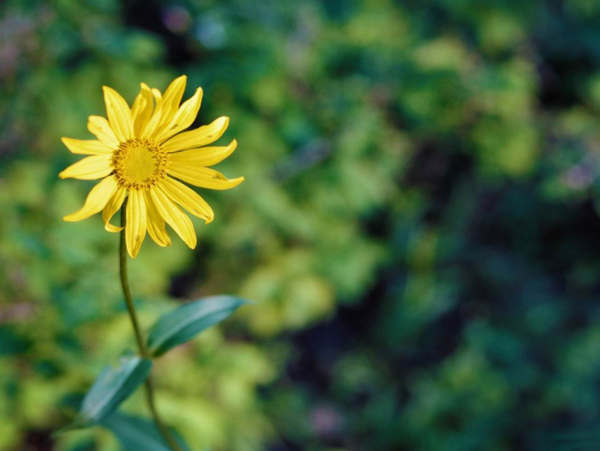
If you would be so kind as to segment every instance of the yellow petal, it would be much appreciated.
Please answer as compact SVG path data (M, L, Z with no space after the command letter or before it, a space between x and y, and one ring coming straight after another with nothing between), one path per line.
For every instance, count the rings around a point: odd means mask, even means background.
M111 198L102 211L102 218L105 224L105 230L115 233L123 230L123 227L118 227L111 224L110 221L114 215L121 207L124 201L127 192L127 188L119 187L116 192Z
M208 167L217 164L232 154L237 146L237 141L233 139L232 143L227 146L213 147L205 147L178 152L169 154L169 163L181 166L194 166L196 167L201 166Z
M165 193L170 198L192 214L202 219L204 219L206 224L210 223L214 218L214 213L212 209L204 199L191 189L183 184L171 178L167 177L159 184L160 187Z
M142 93L139 93L136 97L132 106L131 111L132 120L134 125L134 135L138 133L140 128L143 121L142 113L147 110L148 102L144 97Z
M233 179L228 179L221 173L212 169L201 167L191 167L183 164L179 164L169 161L167 168L167 173L172 176L199 187L217 190L224 190L231 189L237 186L245 180L244 177L240 177Z
M167 196L160 188L156 187L150 190L150 196L157 210L161 216L175 231L188 246L193 249L196 247L197 241L193 225L189 217L180 210Z
M101 142L107 146L112 149L118 149L119 142L114 132L110 126L108 120L102 117L98 116L90 116L88 119L88 130L98 138Z
M183 103L169 124L166 124L162 131L155 136L156 141L161 142L186 129L194 122L200 108L203 92L201 88L198 88L194 96Z
M74 178L82 180L94 180L105 177L113 171L111 164L111 155L101 155L99 156L89 156L70 166L59 174L60 179L70 178Z
M92 155L105 155L112 154L113 151L114 150L97 140L80 140L69 138L63 137L62 141L65 145L71 152L75 154Z
M180 103L184 93L187 81L187 76L183 75L174 80L169 86L165 92L164 96L162 98L162 102L161 106L162 110L161 117L161 126L170 123L178 109Z
M124 142L133 137L133 123L131 115L131 111L127 103L120 94L119 94L113 89L103 85L104 98L106 106L108 120L110 125L119 141Z
M83 220L101 211L116 191L118 187L117 182L114 176L108 176L100 182L91 190L86 199L84 206L78 211L72 214L65 216L64 220L72 222Z
M159 246L163 247L170 246L172 243L170 238L166 230L166 225L164 220L160 215L155 206L151 198L149 191L144 191L144 195L146 203L148 221L147 222L147 229L150 236Z
M181 76L173 81L167 89L164 95L157 100L157 105L154 113L141 134L141 138L153 137L162 130L162 127L170 122L177 110L185 89L187 77L185 76Z
M168 152L172 152L204 146L213 142L220 138L227 128L229 123L229 117L220 117L208 125L177 135L170 139L163 145L163 149Z
M153 96L149 87L145 83L141 83L141 90L136 99L132 108L132 118L134 125L134 132L135 136L138 136L149 121L153 111Z
M126 208L126 244L129 255L133 258L136 258L141 247L146 234L147 215L145 202L143 192L139 190L133 189L129 191L129 197Z
M157 103L162 102L162 94L159 89L153 88L151 89L153 96Z

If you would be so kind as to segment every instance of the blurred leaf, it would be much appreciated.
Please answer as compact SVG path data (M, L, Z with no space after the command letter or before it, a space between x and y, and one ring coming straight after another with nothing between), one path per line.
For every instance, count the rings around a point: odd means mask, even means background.
M195 336L204 330L222 321L228 317L238 308L248 302L240 298L222 295L223 296L215 296L188 303L161 317L149 332L148 345L150 353L154 356L160 356L170 349L191 340Z
M141 450L148 451L171 451L164 440L154 423L148 420L118 413L114 413L106 418L100 423L105 427L113 432L123 446L123 449L129 451ZM189 451L190 449L181 438L173 431L175 438L184 451Z
M76 418L73 425L67 429L86 427L100 422L118 408L120 404L132 394L147 378L152 367L152 361L135 356L122 359L121 364L117 369L107 366L96 380L94 384L83 400L79 415Z
M13 329L5 325L0 325L0 356L7 355L13 355L18 354L24 352L28 349L29 345L28 341L23 338L16 333Z
M595 450L600 449L600 436L593 425L583 425L577 427L561 430L550 430L538 431L532 434L531 441L528 448L534 451L574 451Z

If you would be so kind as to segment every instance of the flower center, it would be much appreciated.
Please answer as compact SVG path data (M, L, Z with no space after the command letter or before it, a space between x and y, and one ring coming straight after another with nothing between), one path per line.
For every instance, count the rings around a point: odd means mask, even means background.
M112 159L112 163L117 181L119 185L126 188L141 189L148 189L155 185L160 181L165 178L168 155L158 144L146 139L132 139L121 143L114 153Z

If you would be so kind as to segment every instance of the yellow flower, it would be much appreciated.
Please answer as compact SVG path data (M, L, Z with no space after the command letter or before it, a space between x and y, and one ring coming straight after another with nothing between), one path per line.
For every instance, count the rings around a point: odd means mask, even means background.
M167 222L190 248L195 248L197 240L192 222L180 207L209 223L214 219L213 209L197 193L173 177L198 187L219 190L230 189L240 184L245 178L228 179L220 173L209 168L223 160L235 150L237 143L234 139L227 147L204 147L220 138L228 126L229 118L221 116L209 125L181 133L193 123L199 110L203 92L199 87L193 97L179 106L186 84L186 76L181 76L172 82L164 94L143 84L131 108L117 92L107 86L103 87L108 119L97 116L89 116L88 129L98 140L81 140L62 138L63 142L72 153L90 155L59 173L60 178L74 178L84 180L102 179L90 192L83 207L78 211L63 218L67 221L81 221L101 211L106 231L119 233L122 229L111 224L111 218L121 207L127 196L125 233L128 253L135 259L147 232L159 246L172 245L164 223Z

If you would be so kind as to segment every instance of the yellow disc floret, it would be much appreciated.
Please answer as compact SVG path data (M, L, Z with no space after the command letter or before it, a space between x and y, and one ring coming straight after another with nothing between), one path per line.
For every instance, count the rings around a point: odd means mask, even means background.
M149 189L165 178L168 158L168 153L163 150L159 145L147 139L132 139L121 143L114 153L112 159L112 163L117 181L119 185L126 188L141 189Z

